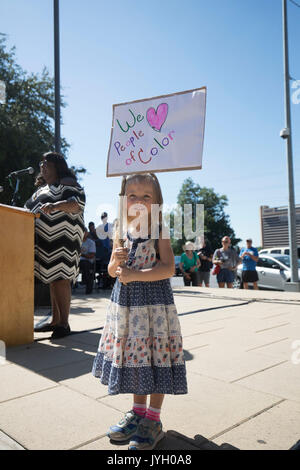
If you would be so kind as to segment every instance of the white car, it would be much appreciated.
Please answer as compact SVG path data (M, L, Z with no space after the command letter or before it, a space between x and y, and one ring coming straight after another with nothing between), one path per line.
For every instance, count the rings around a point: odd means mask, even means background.
M291 279L290 260L290 256L288 255L275 254L271 255L267 254L259 254L259 257L256 269L258 274L258 284L259 288L271 289L276 290L285 291L285 282L289 282ZM237 274L236 278L235 287L239 287L242 288L242 264L240 264L237 270ZM298 274L300 280L300 261L298 258Z
M290 250L289 246L284 246L280 247L266 248L259 251L259 255L267 254L273 256L273 254L277 254L288 255L290 254ZM297 253L299 260L300 258L300 246L298 246L297 249Z

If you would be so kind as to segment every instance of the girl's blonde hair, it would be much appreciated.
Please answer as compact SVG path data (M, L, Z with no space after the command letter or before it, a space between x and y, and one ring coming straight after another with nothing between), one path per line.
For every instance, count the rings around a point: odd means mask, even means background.
M125 196L126 192L127 185L134 183L145 184L152 184L154 188L155 203L162 207L163 201L162 193L159 181L154 173L144 173L142 174L132 174L127 176L123 176L119 196ZM117 219L115 224L114 231L114 239L117 241L121 240L120 239L119 224L119 220ZM162 215L160 211L159 216L159 223L161 224Z

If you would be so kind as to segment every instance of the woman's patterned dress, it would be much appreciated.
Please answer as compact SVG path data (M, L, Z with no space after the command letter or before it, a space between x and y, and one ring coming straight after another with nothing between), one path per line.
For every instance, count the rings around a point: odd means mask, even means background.
M34 213L40 213L40 218L36 218L35 235L35 264L34 273L36 277L45 283L50 283L57 280L67 279L71 281L75 281L78 275L79 269L79 260L84 230L83 212L85 203L85 197L84 190L79 186L72 186L60 184L54 185L45 185L39 188L26 203L24 206ZM81 212L76 214L72 214L61 211L56 211L50 214L46 214L40 211L40 207L46 203L53 203L65 200L75 200L81 208Z

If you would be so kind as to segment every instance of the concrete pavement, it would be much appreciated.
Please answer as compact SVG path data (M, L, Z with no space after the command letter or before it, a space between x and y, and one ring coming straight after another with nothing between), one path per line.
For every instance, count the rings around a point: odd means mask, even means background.
M298 293L195 288L176 286L174 293L182 328L188 377L189 394L185 396L166 396L161 419L167 436L158 445L159 449L290 449L300 438L300 297ZM8 348L6 364L0 366L0 449L86 449L109 450L126 449L125 445L119 446L112 444L105 435L109 426L119 420L122 413L131 408L131 397L126 395L108 396L106 387L91 375L91 368L98 345L110 292L101 291L86 297L81 290L73 296L70 322L73 335L51 343L48 333L36 334L34 344ZM40 309L34 318L38 321L47 309Z

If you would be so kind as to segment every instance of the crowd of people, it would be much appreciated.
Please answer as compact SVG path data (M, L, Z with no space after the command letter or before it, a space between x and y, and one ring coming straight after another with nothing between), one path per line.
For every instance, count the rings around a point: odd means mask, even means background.
M246 239L246 247L241 249L239 253L231 246L231 238L225 235L222 239L222 246L213 252L210 245L205 238L197 251L194 243L189 241L183 246L184 251L181 256L179 268L182 273L185 286L201 286L204 284L208 288L210 283L210 275L216 275L218 285L221 289L227 286L227 288L233 288L236 271L239 265L242 264L242 281L244 289L248 289L248 282L253 283L254 290L259 288L257 284L258 278L256 268L258 257L258 250L252 246L252 239Z
M249 289L249 283L253 283L253 288L257 290L258 288L257 282L258 278L256 266L258 259L258 252L256 248L252 246L252 239L246 239L246 247L242 248L239 253L232 247L230 237L224 236L221 241L222 246L214 251L205 237L200 245L196 250L195 244L189 240L183 247L183 251L179 265L179 269L183 276L183 281L185 286L210 287L210 276L215 274L219 288L233 288L238 266L242 263L242 281L244 289ZM111 282L104 284L104 287L112 287L113 283L113 279L108 275L107 268L111 254L113 233L113 224L108 223L108 216L105 211L101 216L102 223L95 229L95 222L90 222L88 226L90 230L85 229L81 252L80 263L80 268L82 275L82 284L86 286L86 294L90 294L93 289L94 279L97 272L104 274Z
M95 222L90 222L88 225L88 230L85 226L84 232L84 236L81 249L80 263L79 265L82 276L81 281L81 285L85 286L85 292L87 295L92 293L95 279L96 277L98 287L108 288L113 286L114 280L109 275L107 269L111 255L112 250L113 224L108 222L108 215L105 211L101 216L101 224L95 228ZM77 282L75 286L79 285Z

